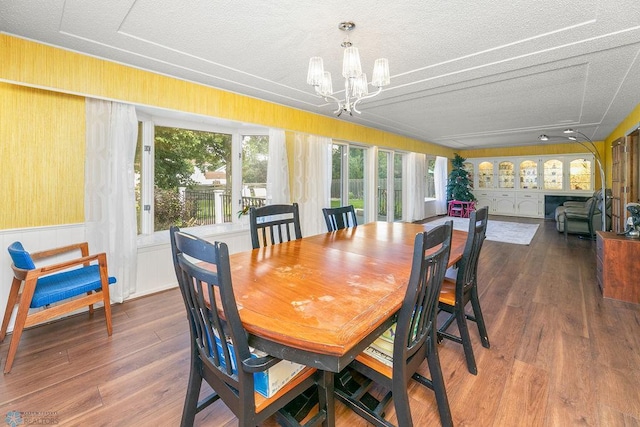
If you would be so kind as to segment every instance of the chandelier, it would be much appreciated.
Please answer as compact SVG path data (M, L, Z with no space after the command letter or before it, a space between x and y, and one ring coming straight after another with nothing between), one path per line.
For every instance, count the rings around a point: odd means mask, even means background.
M352 116L354 112L361 114L356 107L358 103L365 99L371 98L377 95L382 91L382 87L390 84L388 60L384 58L376 59L370 84L378 89L373 93L369 94L367 76L362 70L358 49L352 46L348 34L356 27L354 22L343 22L337 27L348 35L341 45L344 49L342 75L345 80L345 98L341 100L333 96L332 80L330 72L324 71L323 61L321 57L310 57L307 79L307 84L314 86L315 93L328 102L332 101L337 103L338 107L334 113L338 116L345 112Z

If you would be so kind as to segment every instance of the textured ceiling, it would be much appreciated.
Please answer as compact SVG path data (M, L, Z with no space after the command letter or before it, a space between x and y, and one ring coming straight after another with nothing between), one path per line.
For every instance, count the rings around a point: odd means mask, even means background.
M352 20L357 26L350 39L360 51L364 70L370 75L375 57L388 57L391 70L391 84L380 95L359 104L363 114L339 118L453 148L473 148L536 144L539 133L555 134L570 125L596 140L604 139L640 101L640 2L636 0L596 0L476 1L461 0L372 2L363 0L310 2L295 0L274 1L124 0L23 0L0 2L0 32L32 40L309 111L331 116L336 107L315 96L305 81L309 56L323 56L326 68L332 72L334 89L341 88L340 74L343 34L336 28L341 21Z

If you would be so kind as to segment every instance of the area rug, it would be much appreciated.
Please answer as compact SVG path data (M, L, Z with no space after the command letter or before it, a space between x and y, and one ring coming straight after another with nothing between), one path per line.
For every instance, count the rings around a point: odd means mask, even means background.
M497 221L489 219L487 224L486 239L487 240L524 245L529 245L535 234L539 226L538 224L530 224L514 222ZM469 218L447 217L443 217L424 223L428 226L434 226L442 224L448 220L453 220L453 225L455 230L468 231L469 223Z

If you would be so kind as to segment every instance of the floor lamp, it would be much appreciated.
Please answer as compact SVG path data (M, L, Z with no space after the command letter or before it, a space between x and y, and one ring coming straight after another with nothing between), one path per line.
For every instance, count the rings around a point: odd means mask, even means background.
M602 223L602 231L608 231L607 222L606 202L605 175L602 163L601 157L593 141L583 133L570 128L563 130L563 134L576 134L581 136L584 140L584 141L573 135L567 136L555 136L539 135L539 140L546 141L552 138L561 138L578 143L588 150L594 157L600 172L601 186L601 193L602 195L600 208Z

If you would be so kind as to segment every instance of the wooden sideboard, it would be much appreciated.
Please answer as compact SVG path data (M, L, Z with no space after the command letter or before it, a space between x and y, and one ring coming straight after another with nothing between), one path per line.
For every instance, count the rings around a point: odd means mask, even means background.
M640 304L640 257L640 239L621 236L616 233L597 231L597 280L604 297Z

